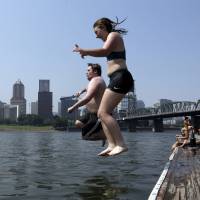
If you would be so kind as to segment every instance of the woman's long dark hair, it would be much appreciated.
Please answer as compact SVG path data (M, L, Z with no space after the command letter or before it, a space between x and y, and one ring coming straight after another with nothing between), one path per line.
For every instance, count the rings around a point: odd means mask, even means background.
M104 28L104 26L109 33L112 32L117 32L123 35L127 34L128 31L126 29L122 28L117 28L116 30L116 26L117 26L122 23L126 20L126 18L120 22L119 21L117 17L116 16L117 21L115 22L111 20L108 18L103 18L99 19L94 23L93 28L97 27Z

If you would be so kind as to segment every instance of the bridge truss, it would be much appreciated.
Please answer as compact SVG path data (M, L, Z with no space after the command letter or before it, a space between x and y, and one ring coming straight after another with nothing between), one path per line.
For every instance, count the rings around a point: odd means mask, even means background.
M180 113L196 111L200 111L200 100L196 101L198 102L182 101L180 101L167 103L155 108L154 107L150 107L138 109L132 110L132 112L127 113L127 117L129 118L130 117L142 116L149 115L158 115L163 114L176 113Z

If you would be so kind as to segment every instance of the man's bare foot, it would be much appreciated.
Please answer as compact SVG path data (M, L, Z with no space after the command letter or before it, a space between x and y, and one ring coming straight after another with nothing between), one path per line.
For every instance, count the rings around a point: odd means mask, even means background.
M98 154L98 156L108 156L108 153L112 151L114 149L110 147L107 148Z
M128 148L125 146L116 146L113 150L108 153L109 156L112 156L120 154L120 153L128 151Z

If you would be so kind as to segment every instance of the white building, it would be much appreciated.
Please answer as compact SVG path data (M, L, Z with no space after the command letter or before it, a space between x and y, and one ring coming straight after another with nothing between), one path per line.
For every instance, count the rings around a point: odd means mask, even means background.
M58 116L62 117L61 116L61 102L58 102Z
M9 120L14 121L16 122L19 115L19 106L17 105L11 105L4 103L0 102L0 120L4 120L8 119Z
M141 100L137 100L136 105L137 110L138 109L145 108L145 103Z
M35 102L31 102L31 114L39 115L38 114L38 102L37 101Z
M120 116L118 117L124 117L132 113L133 113L136 108L136 95L132 92L130 92L125 95L125 96L118 105L117 107L117 111L116 109L118 115Z

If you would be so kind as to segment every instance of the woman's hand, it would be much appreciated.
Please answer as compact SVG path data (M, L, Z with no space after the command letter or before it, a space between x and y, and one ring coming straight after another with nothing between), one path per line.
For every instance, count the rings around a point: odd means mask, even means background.
M82 49L76 44L75 45L75 49L74 47L73 52L78 52L80 54L83 59L84 59L84 56L86 56L86 52Z

